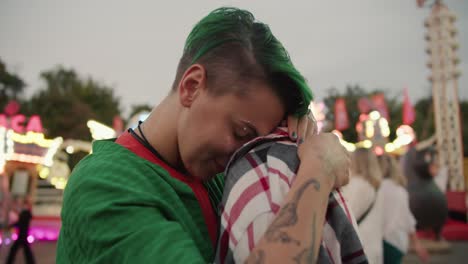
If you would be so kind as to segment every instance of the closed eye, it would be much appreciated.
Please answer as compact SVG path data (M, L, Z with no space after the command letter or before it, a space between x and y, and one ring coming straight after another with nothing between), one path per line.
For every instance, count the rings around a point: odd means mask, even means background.
M235 138L238 140L243 141L248 141L258 136L255 130L250 127L247 123L241 123L243 124L239 124L235 125L233 133Z

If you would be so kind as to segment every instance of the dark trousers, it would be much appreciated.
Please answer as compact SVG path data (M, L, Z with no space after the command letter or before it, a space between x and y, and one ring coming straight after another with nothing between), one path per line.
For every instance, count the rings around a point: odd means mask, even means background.
M7 258L7 264L13 264L17 251L19 247L23 247L23 249L26 261L27 264L34 264L35 262L30 246L26 239L19 239L15 241L10 249L10 251Z

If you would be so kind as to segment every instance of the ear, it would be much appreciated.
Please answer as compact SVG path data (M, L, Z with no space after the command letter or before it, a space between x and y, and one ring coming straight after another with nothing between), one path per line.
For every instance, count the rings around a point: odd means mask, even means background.
M202 65L198 64L194 64L187 69L181 79L178 89L180 103L185 107L190 107L193 102L198 96L206 87L206 70Z

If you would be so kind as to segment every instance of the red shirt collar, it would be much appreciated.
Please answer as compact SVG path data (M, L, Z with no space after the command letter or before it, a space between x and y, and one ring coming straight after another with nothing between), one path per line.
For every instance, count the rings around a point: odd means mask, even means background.
M197 199L201 208L213 247L216 248L217 235L218 229L218 218L215 213L211 204L207 190L205 188L201 182L181 173L157 157L128 132L126 132L117 138L115 142L128 149L140 157L160 166L166 170L173 177L187 184L191 188Z

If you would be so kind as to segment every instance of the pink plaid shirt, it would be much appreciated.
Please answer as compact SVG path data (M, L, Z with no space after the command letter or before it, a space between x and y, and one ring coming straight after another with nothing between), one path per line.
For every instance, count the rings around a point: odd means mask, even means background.
M299 163L296 144L289 140L287 132L283 129L279 129L266 137L257 138L246 144L232 156L225 173L225 187L221 204L219 205L221 222L215 263L243 263L266 231L280 209L283 201L293 183ZM344 199L339 190L335 190L330 194L319 254L319 263L366 263L367 261L356 231L357 225L346 204Z

